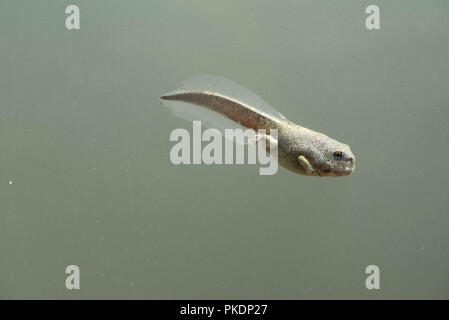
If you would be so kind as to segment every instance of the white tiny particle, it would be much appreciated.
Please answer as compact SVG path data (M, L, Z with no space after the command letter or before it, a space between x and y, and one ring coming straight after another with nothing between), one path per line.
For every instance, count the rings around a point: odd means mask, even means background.
M9 185L12 185L13 181L11 179L9 182Z

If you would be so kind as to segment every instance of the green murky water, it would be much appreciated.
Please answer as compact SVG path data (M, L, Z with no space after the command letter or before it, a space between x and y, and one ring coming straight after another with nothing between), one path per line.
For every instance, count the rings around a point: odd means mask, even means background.
M449 3L445 1L375 1L380 8L381 31L365 29L365 8L373 1L94 1L4 1L0 2L0 298L143 298L158 299L183 298L330 299L449 298L449 174L447 169L449 129ZM329 135L349 144L357 159L354 175L337 179L298 176L282 169L274 176L258 176L258 165L174 166L169 159L171 131L176 128L191 128L191 124L171 116L158 102L159 95L191 75L204 73L228 77L256 92L294 122ZM65 8L69 3L79 5L81 30L65 30ZM380 290L365 289L365 267L372 264L380 267ZM80 267L80 290L67 290L65 268L72 263Z

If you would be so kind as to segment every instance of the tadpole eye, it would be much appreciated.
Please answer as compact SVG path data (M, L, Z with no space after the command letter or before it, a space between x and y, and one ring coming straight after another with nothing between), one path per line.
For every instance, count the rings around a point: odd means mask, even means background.
M335 151L334 154L334 158L338 160L343 158L343 153L340 151Z

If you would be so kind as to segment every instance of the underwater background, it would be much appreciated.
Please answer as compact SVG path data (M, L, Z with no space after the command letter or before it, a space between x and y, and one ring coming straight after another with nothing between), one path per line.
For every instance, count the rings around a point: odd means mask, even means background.
M115 1L4 1L0 2L0 293L2 299L344 299L449 299L449 125L449 1L337 1ZM351 146L356 158L356 172L345 178L300 177L282 168L274 176L259 176L257 165L173 165L170 161L170 132L176 128L192 129L192 124L172 116L159 102L159 96L189 76L206 73L229 78L254 91L293 122L328 135ZM65 8L72 3L80 7L80 30L67 31ZM372 3L380 7L380 30L367 30L365 8ZM66 290L66 266L74 264L80 268L80 290ZM365 267L376 264L380 270L380 290L367 290Z

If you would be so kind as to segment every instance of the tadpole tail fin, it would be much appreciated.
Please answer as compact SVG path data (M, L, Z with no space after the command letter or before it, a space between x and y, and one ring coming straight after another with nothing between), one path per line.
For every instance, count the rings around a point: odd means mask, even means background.
M227 128L250 128L257 131L259 129L269 129L276 121L285 119L285 117L250 90L230 80L215 76L205 75L198 75L190 78L181 83L172 91L161 96L162 103L176 116L188 120L201 120L206 127L215 128L222 131Z

